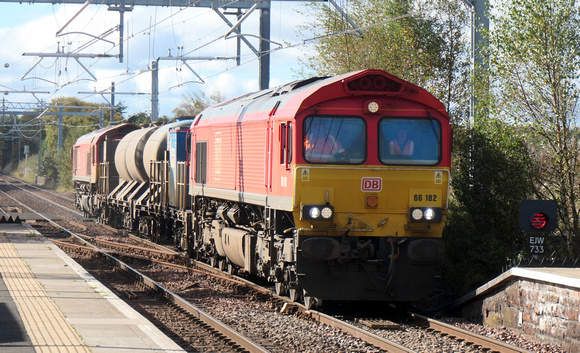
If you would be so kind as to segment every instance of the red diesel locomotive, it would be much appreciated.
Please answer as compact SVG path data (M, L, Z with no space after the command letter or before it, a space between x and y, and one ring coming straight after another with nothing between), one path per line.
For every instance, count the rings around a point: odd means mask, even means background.
M243 272L263 277L274 283L279 294L288 293L293 300L303 299L308 306L323 300L412 302L425 298L437 287L444 247L441 237L447 211L451 141L451 127L443 104L425 90L380 70L365 70L327 78L314 78L242 96L208 108L192 120L186 143L173 145L162 160L143 160L143 164L167 172L152 173L151 180L120 180L118 188L107 195L107 211L100 216L104 221L123 220L123 224L145 235L167 235L194 257L206 260L223 270ZM167 185L169 189L181 190L180 202L159 205L161 189L152 189L151 185ZM172 153L188 156L173 164L168 163ZM154 175L176 175L167 182ZM172 171L175 165L183 167L178 172Z

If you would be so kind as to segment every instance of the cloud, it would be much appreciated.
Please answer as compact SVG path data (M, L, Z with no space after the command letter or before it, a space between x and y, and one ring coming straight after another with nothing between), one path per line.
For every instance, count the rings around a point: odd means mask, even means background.
M123 63L117 58L92 57L74 58L45 57L38 64L39 56L22 56L23 53L40 53L56 55L65 52L117 55L119 51L119 32L114 30L119 24L119 14L100 5L90 5L79 13L80 5L33 5L3 4L3 9L10 7L1 17L0 28L0 89L47 91L51 94L38 94L39 98L47 101L60 96L79 96L85 100L100 103L106 102L100 95L81 95L77 92L109 90L113 81L117 92L151 93L151 61L168 56L170 50L173 57L183 53L190 57L235 57L237 39L219 39L229 28L213 10L196 8L136 7L125 15L125 37L129 39L123 45ZM159 60L160 115L172 116L171 111L180 103L182 98L195 90L205 90L207 95L217 90L228 98L258 89L258 61L256 55L242 43L242 65L237 66L235 60L189 60L185 63L178 60ZM298 41L294 27L305 20L303 16L296 13L287 2L273 2L271 14L271 39L276 42ZM293 80L293 68L297 68L300 49L292 48L271 53L270 86L277 86ZM116 102L123 101L129 114L151 110L150 95L117 95ZM248 34L247 39L257 49L259 11L254 11L242 25L242 32ZM10 99L36 101L30 94L9 94ZM202 77L206 84L192 83L198 80L196 74ZM105 34L103 40L94 40L94 36ZM59 28L65 35L56 37ZM64 27L78 12L77 17ZM92 76L97 77L98 81L92 81Z

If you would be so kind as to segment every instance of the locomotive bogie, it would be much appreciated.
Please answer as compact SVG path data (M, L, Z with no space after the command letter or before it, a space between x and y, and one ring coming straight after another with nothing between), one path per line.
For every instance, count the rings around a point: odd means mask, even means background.
M96 191L94 186L87 182L82 182L74 181L75 195L75 207L83 212L84 217L90 217L94 215L95 211L95 203Z
M408 247L415 242L421 242L425 239L409 238L384 238L373 238L376 253L383 255L381 259L363 259L353 246L347 246L353 254L357 254L358 260L343 258L329 259L324 260L305 255L303 250L297 253L296 270L298 274L301 287L312 296L325 300L359 300L363 297L369 300L400 302L414 302L425 298L438 284L440 273L437 263L441 261L443 248L442 240L428 240L437 242L419 247L434 253L426 257L421 257L422 262L409 257ZM369 239L347 239L352 244L368 244ZM305 236L299 238L299 247L303 248L304 243L313 238ZM345 241L340 237L334 237L335 242ZM326 237L318 239L330 240Z

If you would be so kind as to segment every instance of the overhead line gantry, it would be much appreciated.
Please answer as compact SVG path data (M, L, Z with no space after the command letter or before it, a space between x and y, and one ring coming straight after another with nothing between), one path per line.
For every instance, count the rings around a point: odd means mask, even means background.
M95 76L80 62L79 58L108 57L117 57L123 63L124 23L124 14L133 10L134 6L150 6L192 8L208 8L213 10L230 28L223 37L234 36L238 37L238 55L236 59L239 65L239 43L244 42L257 57L259 64L259 83L260 89L269 89L270 73L270 28L270 15L271 1L292 2L305 0L257 0L251 1L211 0L100 0L96 2L89 0L28 0L28 4L83 4L82 8L65 24L57 31L56 36L64 35L63 30L89 5L107 5L109 11L118 11L120 15L119 30L119 54L87 54L58 52L54 53L24 53L23 55L40 57L33 67L39 64L42 59L47 57L66 58L73 58L92 78L96 80ZM259 10L259 32L258 36L241 33L240 28L243 21L255 10ZM328 3L341 13L344 18L356 29L355 24L334 0L314 0ZM152 91L152 120L156 121L158 112L156 91L155 87ZM258 37L259 45L257 49L249 42L246 36ZM235 23L230 22L226 15L233 15L238 19ZM172 58L186 62L189 58L185 56ZM22 4L22 0L0 0L0 2L18 2ZM32 79L28 75L32 69L32 67L21 79ZM228 9L238 10L236 13L227 13ZM103 39L94 36L93 39ZM199 78L199 74L193 73ZM159 62L156 60L153 65Z

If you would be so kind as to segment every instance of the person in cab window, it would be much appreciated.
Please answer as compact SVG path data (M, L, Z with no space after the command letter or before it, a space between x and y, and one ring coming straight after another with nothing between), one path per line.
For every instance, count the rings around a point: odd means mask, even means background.
M413 155L415 147L414 141L408 139L407 132L405 129L398 129L396 139L389 142L389 153L392 155L396 155L409 156Z
M307 159L314 162L323 162L330 159L334 156L344 153L345 150L335 136L331 134L318 133L308 134L308 135L304 142Z

